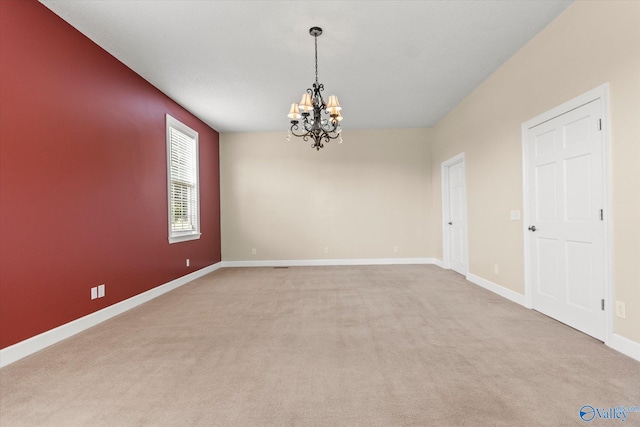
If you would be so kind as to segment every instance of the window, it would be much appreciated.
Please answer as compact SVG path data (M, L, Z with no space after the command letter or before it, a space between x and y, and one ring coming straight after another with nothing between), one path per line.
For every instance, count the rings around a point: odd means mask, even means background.
M169 243L173 243L197 239L200 237L198 167L198 133L169 115L166 115L167 164L168 174L168 195Z

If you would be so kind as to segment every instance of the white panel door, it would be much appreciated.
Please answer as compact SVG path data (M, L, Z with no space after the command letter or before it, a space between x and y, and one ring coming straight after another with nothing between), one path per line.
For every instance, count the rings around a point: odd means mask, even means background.
M605 337L606 322L602 304L605 297L605 277L604 224L602 217L604 198L603 139L601 124L602 101L598 99L529 129L527 137L525 159L529 221L528 227L529 239L531 298L533 308L562 322L601 340Z
M465 178L465 162L462 160L447 167L448 183L448 214L449 242L449 257L451 269L466 276L468 270L467 261L466 234L466 201Z

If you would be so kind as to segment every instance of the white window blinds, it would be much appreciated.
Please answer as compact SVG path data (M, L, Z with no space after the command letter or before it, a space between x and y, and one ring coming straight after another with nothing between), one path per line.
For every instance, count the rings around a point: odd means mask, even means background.
M171 117L167 115L167 138L169 202L169 239L170 243L198 238L200 234L199 225L198 157L198 138L196 132Z

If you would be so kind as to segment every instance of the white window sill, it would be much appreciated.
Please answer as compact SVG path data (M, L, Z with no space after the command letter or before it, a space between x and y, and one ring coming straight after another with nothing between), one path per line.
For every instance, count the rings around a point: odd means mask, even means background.
M168 239L170 244L175 243L199 239L201 235L201 233L189 233L187 234L177 234L169 237Z

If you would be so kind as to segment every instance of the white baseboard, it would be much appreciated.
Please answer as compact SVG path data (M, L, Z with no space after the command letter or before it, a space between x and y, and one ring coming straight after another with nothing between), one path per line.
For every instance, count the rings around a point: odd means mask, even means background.
M466 275L467 280L499 295L516 303L526 307L525 300L525 296L494 283L481 277L471 274ZM614 333L611 336L610 340L606 345L619 352L636 360L640 361L640 343L631 340Z
M609 347L638 361L640 361L640 343L636 342L615 333L611 335L611 339L609 343L608 342Z
M437 266L443 268L443 261L439 259L433 258L428 258L433 262L429 263Z
M521 305L525 307L525 296L521 294L494 283L488 280L470 273L465 276L467 280L501 296L511 301Z
M434 258L375 258L373 259L324 259L302 260L260 260L252 261L222 261L222 267L273 267L306 266L341 266L364 265L393 265L422 264L428 264L441 265L441 261Z
M115 304L50 330L0 350L0 368L5 366L92 327L177 288L198 278L217 270L222 267L222 262L214 264L181 277Z

